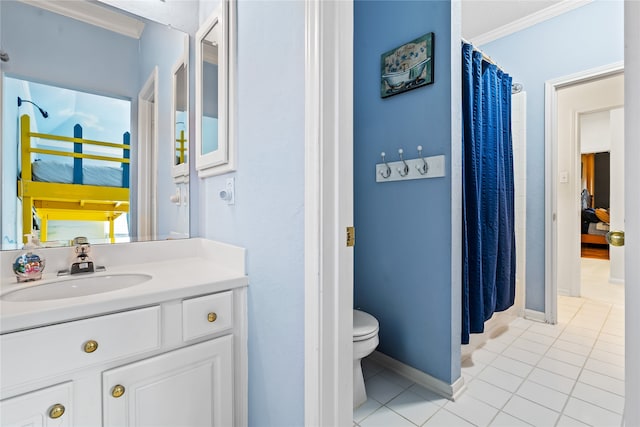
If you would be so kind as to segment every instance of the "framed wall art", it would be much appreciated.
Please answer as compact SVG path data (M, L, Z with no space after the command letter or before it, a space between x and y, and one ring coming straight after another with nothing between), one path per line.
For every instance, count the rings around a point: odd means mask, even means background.
M384 53L381 56L381 97L384 98L433 83L434 79L433 67L434 41L434 33L428 33L401 46Z

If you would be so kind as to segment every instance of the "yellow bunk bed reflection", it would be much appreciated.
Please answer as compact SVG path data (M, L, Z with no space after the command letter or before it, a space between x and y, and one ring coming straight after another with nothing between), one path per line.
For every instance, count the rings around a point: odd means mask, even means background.
M69 137L31 132L29 115L24 115L20 117L21 165L21 175L18 181L18 196L22 201L22 219L23 235L30 234L33 228L32 217L34 212L41 221L40 241L47 242L48 220L83 221L109 221L109 240L115 242L114 220L121 215L129 212L129 188L130 136L128 132L124 134L123 144L82 139L82 130L77 124L74 130L74 137ZM32 153L74 158L73 183L66 183L35 181L32 172ZM102 160L121 164L122 172L122 187L82 184L82 159ZM32 147L31 138L67 142L73 144L73 151L62 151ZM122 156L118 157L88 154L82 152L83 145L101 146L122 149Z

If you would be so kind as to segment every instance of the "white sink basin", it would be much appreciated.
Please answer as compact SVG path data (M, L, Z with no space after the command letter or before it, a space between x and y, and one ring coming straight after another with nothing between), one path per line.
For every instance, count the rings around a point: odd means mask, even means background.
M0 297L3 300L21 302L52 300L84 296L114 291L138 285L150 280L152 276L144 274L116 274L110 275L72 277L58 281L40 285L26 287L5 294Z

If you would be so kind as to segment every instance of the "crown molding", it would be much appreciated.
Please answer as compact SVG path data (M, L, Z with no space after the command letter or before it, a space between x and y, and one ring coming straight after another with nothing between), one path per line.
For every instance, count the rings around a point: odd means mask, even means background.
M563 1L534 13L485 33L471 38L470 39L475 46L479 46L520 31L537 24L591 3L594 0L563 0Z
M23 3L65 16L74 19L118 33L131 38L139 39L144 29L144 22L132 17L84 0L73 1L37 0L19 0Z

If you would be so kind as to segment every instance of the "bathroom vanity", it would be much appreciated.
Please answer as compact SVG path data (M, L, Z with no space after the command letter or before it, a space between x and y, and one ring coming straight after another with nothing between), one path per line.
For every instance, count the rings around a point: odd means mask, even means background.
M40 282L17 284L5 275L11 252L2 252L2 285L0 299L0 426L241 426L247 424L247 365L246 278L243 249L202 239L181 240L95 247L95 262L106 266L107 272L66 278L61 281L50 270ZM58 248L44 253L50 265L64 266L64 252L70 248ZM104 287L119 280L133 283L121 289L104 291ZM68 297L75 292L91 292L95 293Z

